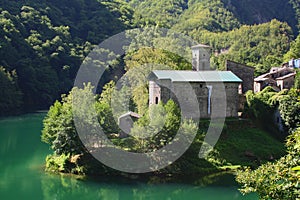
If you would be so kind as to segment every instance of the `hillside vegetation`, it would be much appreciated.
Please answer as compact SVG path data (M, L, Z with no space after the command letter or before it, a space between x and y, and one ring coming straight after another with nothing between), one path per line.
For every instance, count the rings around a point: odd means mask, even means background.
M101 1L97 0L49 1L42 0L36 1L31 0L11 1L6 0L0 2L0 63L1 71L0 82L11 86L3 88L0 104L0 115L6 115L23 111L29 111L39 109L48 109L50 105L64 93L68 92L72 87L76 73L82 61L95 45L115 34L130 28L154 26L168 28L191 36L194 40L211 45L214 51L219 52L225 49L229 53L212 57L214 67L222 69L225 58L257 67L257 75L269 69L271 65L279 65L284 61L283 56L290 50L290 44L298 34L299 20L299 0L278 0L274 1L264 0L253 3L253 1L223 0L181 0L177 1L169 0L109 0ZM125 65L121 58L118 64L105 77L101 84L108 82L121 76L124 71ZM157 56L170 61L173 55ZM180 65L181 59L175 59L174 64ZM161 50L156 52L161 55Z

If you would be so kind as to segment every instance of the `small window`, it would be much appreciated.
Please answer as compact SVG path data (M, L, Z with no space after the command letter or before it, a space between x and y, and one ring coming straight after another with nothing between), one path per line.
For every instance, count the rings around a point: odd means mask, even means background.
M203 88L203 86L204 85L200 84L200 88Z
M158 104L159 98L157 96L155 99L155 104Z

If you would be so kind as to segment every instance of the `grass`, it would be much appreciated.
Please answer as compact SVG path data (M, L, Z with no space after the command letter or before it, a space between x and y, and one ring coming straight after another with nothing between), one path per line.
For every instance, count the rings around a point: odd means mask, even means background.
M268 161L272 161L280 157L285 154L285 148L284 144L268 133L249 124L249 122L245 121L236 120L236 122L233 121L227 122L226 126L227 125L213 151L210 155L208 159L211 163L213 163L219 167L226 169L235 168L239 166L250 166L255 168L264 163Z

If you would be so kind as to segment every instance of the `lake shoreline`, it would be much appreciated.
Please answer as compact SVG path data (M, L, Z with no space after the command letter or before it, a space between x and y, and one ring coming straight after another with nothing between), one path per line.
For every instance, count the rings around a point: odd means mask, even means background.
M23 116L5 118L0 124L1 149L0 153L1 157L0 170L0 193L2 198L14 200L23 199L55 199L72 200L76 199L87 200L92 199L127 200L150 199L198 199L203 197L207 200L212 200L217 199L254 200L258 199L256 194L252 194L248 197L243 196L238 190L238 186L234 179L234 175L223 176L219 174L210 175L200 178L193 176L180 179L174 176L170 178L159 176L155 176L143 178L133 176L125 178L119 175L91 176L76 176L72 174L64 174L45 172L45 159L46 155L52 153L48 146L40 141L40 133L42 129L42 122L44 118L44 114L35 113Z

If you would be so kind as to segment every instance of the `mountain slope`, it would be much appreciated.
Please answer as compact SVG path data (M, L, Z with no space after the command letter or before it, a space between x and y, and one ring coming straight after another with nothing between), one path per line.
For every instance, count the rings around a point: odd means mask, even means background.
M112 1L100 2L93 0L82 1L76 0L44 1L22 0L20 1L0 1L0 22L0 64L4 69L6 74L10 73L14 71L19 90L15 94L23 93L23 107L29 110L42 109L48 108L62 93L66 93L72 86L75 75L83 59L88 53L92 47L92 44L96 44L113 35L130 27L132 10L123 3L114 4ZM5 115L7 110L14 110L16 106L10 105L6 110L0 109L0 115ZM1 76L3 81L8 82L6 76Z
M248 24L258 24L267 22L273 19L277 19L280 21L286 22L293 28L294 32L297 32L297 26L299 25L299 21L297 19L297 14L300 2L299 0L289 0L291 1L285 0L222 0L224 3L227 9L234 13L234 15L238 18L241 23ZM298 8L296 7L298 3Z
M206 0L190 3L188 9L184 11L182 15L181 15L177 24L173 26L174 29L184 33L194 32L198 32L204 30L212 32L216 32L227 31L231 30L240 26L240 24L236 17L230 11L226 9L224 4L220 1L216 0L212 1Z
M266 70L272 65L281 63L283 55L288 51L293 35L290 28L285 22L292 27L296 36L297 24L299 27L300 11L299 0L252 0L124 0L53 0L49 1L43 0L2 0L0 4L0 67L1 71L0 82L8 86L3 89L3 99L17 99L0 105L0 115L5 115L10 112L18 110L21 104L26 110L47 109L62 93L66 93L72 87L74 78L81 63L84 58L96 44L111 36L124 30L139 27L152 26L165 27L188 35L197 41L210 44L214 51L227 50L228 54L213 57L213 61L218 68L222 68L222 64L226 58L255 66L260 66L260 72ZM269 22L261 26L243 26L269 21L274 18L278 19L284 22L275 21ZM123 73L124 64L122 60L115 67L119 74ZM111 79L115 74L106 77L103 83Z
M177 22L178 18L188 6L186 0L175 0L177 1L171 0L151 0L153 1L145 0L133 0L129 1L129 5L131 5L135 11L135 17L137 21L141 24L158 24L161 26L169 28Z
M158 24L165 27L178 26L177 23L183 24L186 20L193 21L198 24L198 28L207 28L214 31L218 31L232 28L236 28L237 21L241 24L249 24L247 25L259 24L271 21L273 18L283 22L287 22L292 28L295 34L297 34L300 22L300 0L180 0L176 1L172 0L127 0L138 15L137 20L141 19L146 20L148 24ZM185 29L192 29L192 27L181 25Z

